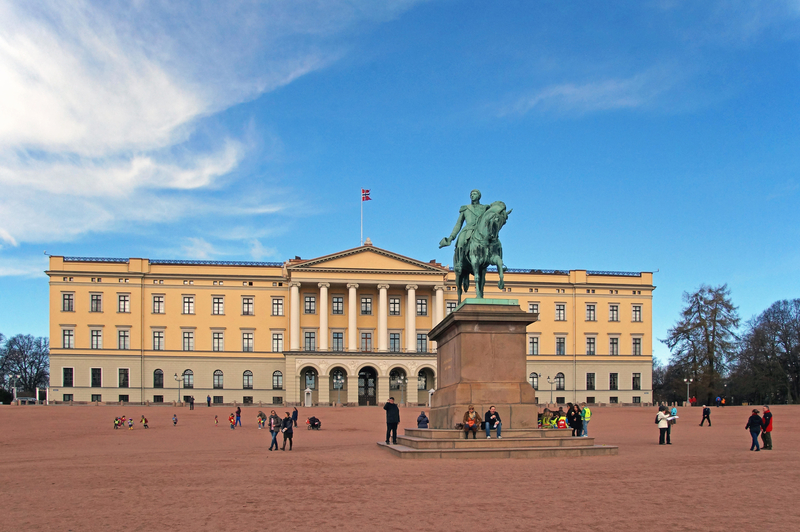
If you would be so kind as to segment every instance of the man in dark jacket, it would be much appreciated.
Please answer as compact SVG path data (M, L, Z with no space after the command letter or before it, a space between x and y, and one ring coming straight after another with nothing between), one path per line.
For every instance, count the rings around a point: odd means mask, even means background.
M710 409L707 405L703 405L702 416L702 418L700 426L703 426L705 420L708 420L709 427L711 426L710 413Z
M772 426L772 415L768 406L764 405L764 413L762 419L762 433L761 435L763 443L763 450L772 450L772 442L771 438Z
M491 406L485 414L484 418L485 422L485 427L487 439L491 439L491 431L494 427L497 432L497 438L500 439L502 438L501 433L501 427L502 425L499 413L496 410L495 406Z
M387 423L386 439L385 443L390 445L390 432L392 436L392 443L397 445L397 428L400 421L399 410L398 406L394 402L394 398L390 397L387 403L385 403L384 408L386 412L386 425Z

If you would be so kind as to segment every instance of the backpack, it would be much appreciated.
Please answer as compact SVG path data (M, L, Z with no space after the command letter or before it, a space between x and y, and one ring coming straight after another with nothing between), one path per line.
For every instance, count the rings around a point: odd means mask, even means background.
M657 414L655 418L655 424L658 424L659 423L658 414Z

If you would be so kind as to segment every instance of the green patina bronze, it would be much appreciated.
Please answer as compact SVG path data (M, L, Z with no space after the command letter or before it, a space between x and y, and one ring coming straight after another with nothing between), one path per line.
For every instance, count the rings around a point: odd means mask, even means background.
M471 204L460 207L458 219L450 236L442 239L439 244L440 248L448 246L456 239L453 264L456 275L458 302L461 303L462 292L467 292L469 287L469 275L473 274L475 281L475 291L478 299L483 299L486 269L491 265L497 265L499 275L498 288L504 289L504 267L502 259L502 246L498 236L500 229L504 226L512 210L506 211L506 204L499 200L487 205L480 204L481 192L474 189L470 194Z

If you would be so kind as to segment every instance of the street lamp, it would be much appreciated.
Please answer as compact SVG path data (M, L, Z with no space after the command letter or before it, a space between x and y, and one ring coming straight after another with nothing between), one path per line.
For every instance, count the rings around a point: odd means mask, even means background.
M13 400L16 401L17 399L17 390L19 381L21 377L21 375L17 374L16 376L15 374L15 379L13 389Z
M178 375L179 374L175 373L174 378L177 384L177 402L180 403L180 394L181 380Z
M723 398L727 398L727 383L724 384L724 389ZM728 402L727 399L726 402ZM723 405L724 407L724 404Z
M406 406L407 406L406 399L406 392L408 380L407 377L403 376L399 378L399 382L401 389L402 394L401 397L402 401L400 402Z
M691 404L690 403L690 398L689 391L690 385L693 381L693 379L692 378L686 379L688 378L685 378L683 379L687 386L687 403Z
M550 379L552 378L549 375L547 378L547 381L550 385L550 402L552 405L553 399L552 395L553 389L552 385L556 382Z
M342 386L344 381L344 377L340 374L337 374L333 376L334 387L337 391L337 403L341 405L340 398L340 394Z

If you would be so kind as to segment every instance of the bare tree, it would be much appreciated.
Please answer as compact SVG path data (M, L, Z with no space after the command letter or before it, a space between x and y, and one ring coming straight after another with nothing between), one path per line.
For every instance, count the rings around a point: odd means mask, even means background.
M44 337L35 338L31 335L17 335L8 339L0 352L0 374L4 377L6 386L11 384L11 379L16 380L19 374L18 382L14 385L32 393L38 387L48 386L49 381L49 340Z
M709 405L714 396L721 392L722 377L736 353L736 331L740 321L736 307L732 304L727 284L716 287L703 285L694 293L684 293L683 298L686 305L681 314L681 318L673 328L669 329L667 338L662 340L672 352L670 366L682 371L685 376L693 378L698 395L706 394Z

